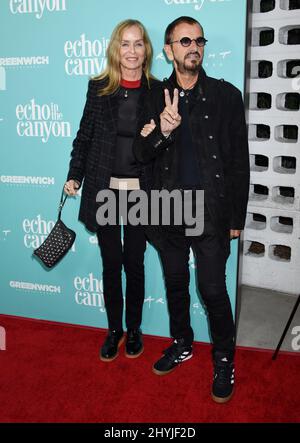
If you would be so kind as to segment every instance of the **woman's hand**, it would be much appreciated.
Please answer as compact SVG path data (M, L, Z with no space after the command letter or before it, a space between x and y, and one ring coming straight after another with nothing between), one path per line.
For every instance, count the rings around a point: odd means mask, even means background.
M230 240L238 238L241 234L242 231L240 230L235 230L231 229L230 232Z
M141 131L141 135L144 137L146 137L155 129L156 125L154 120L152 118L150 123L145 125Z
M67 181L64 186L64 192L69 196L73 196L77 195L77 190L79 189L80 185L78 182L72 179L68 181Z

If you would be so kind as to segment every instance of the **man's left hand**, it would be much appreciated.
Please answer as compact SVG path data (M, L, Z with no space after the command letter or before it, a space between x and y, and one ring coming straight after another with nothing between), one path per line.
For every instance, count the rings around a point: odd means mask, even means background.
M230 232L230 239L234 239L239 237L242 231L241 230L237 230L231 229Z

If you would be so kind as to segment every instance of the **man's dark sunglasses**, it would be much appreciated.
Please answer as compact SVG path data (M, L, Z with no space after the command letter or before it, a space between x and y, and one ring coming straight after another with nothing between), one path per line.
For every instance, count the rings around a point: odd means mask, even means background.
M184 47L188 47L191 45L192 41L195 41L198 47L202 47L206 44L208 40L207 40L203 37L199 37L195 39L192 39L188 37L184 37L179 40L171 42L169 43L171 44L175 43L179 43Z

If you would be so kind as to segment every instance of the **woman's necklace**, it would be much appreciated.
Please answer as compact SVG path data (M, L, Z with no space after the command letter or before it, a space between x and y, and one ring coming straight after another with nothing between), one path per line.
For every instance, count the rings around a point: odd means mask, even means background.
M130 81L122 79L121 81L121 85L124 89L124 97L125 99L128 98L128 90L131 89L135 89L140 87L141 85L141 80Z

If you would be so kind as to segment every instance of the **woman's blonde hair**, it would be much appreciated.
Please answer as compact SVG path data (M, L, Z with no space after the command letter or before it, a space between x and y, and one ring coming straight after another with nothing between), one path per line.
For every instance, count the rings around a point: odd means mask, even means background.
M120 59L120 48L123 34L125 30L133 26L137 26L141 31L145 47L145 62L144 60L143 70L149 85L149 80L152 76L150 71L152 62L153 50L149 36L144 26L138 20L128 19L118 24L113 31L107 50L107 65L104 71L99 75L92 79L96 81L106 79L108 80L107 84L98 92L101 96L113 94L119 88L121 80Z

